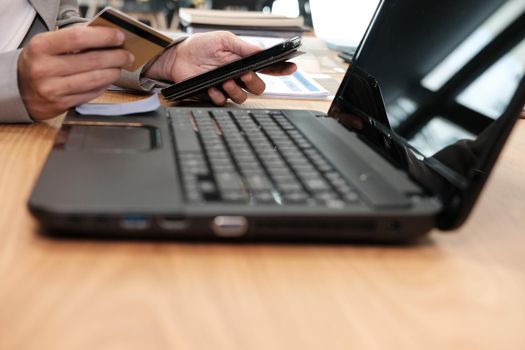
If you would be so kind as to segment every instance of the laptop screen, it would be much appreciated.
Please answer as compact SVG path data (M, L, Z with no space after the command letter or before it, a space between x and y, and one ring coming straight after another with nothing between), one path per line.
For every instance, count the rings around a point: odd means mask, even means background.
M396 166L404 170L431 193L439 196L447 208L456 214L446 213L441 226L445 228L459 224L472 205L524 103L525 45L525 0L383 0L380 5L346 75L328 114L359 134L362 139L381 153Z

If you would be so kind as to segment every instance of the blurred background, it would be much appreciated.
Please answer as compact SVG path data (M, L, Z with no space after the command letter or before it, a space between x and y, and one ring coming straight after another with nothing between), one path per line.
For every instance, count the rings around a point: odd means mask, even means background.
M161 31L176 31L181 29L178 15L180 9L189 8L223 10L251 11L300 19L302 23L300 33L314 29L316 36L327 42L329 47L342 51L353 51L360 41L380 0L241 0L79 0L82 16L90 18L106 6L112 6Z
M273 13L292 17L303 16L305 25L312 26L312 23L309 0L79 0L81 14L85 17L89 18L106 6L111 6L130 14L142 21L152 26L162 30L171 29L176 29L177 21L177 16L179 8L199 8L254 11L261 11L267 13Z

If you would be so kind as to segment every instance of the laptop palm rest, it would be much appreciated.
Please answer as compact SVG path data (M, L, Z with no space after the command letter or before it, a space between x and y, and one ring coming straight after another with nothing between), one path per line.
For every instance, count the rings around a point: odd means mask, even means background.
M323 119L315 118L305 118L301 112L291 110L286 113L290 120L306 134L311 135L318 139L316 144L333 164L337 165L340 171L357 187L369 204L378 209L407 208L411 206L411 202L403 192L416 192L420 191L395 171L388 166L379 156L371 154L370 149L365 149L361 143L356 139L352 143L349 139L354 139L354 136L344 131L336 121L330 118ZM387 181L384 177L389 175L396 178L396 184ZM319 127L318 122L324 123L324 128ZM365 155L358 156L359 149ZM406 191L401 192L398 188L402 188Z
M71 125L68 134L67 139L64 146L66 150L82 150L100 152L118 153L123 152L137 152L146 151L155 148L158 140L155 137L155 133L149 128L141 126L117 125Z

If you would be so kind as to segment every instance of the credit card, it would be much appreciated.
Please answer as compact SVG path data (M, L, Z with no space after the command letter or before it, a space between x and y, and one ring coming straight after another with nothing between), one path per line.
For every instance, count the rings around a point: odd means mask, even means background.
M136 70L161 53L169 46L173 44L173 40L169 37L144 24L137 20L111 7L106 7L95 16L88 24L88 26L101 26L115 28L119 29L124 33L126 38L124 43L123 48L129 51L135 56L135 60L133 64L125 69L132 72Z

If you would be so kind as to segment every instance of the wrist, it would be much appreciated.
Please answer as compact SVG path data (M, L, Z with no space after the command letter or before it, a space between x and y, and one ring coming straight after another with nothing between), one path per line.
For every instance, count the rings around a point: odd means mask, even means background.
M16 72L18 92L25 109L27 117L32 121L35 120L33 113L28 91L30 90L28 86L29 79L24 75L28 70L28 68L24 66L23 60L25 59L21 56L24 54L22 50L18 56L17 63L17 72Z
M174 79L172 72L174 67L177 55L178 55L179 45L176 45L170 48L165 52L166 58L163 63L164 63L162 68L165 79L168 80L173 81Z
M162 81L175 81L172 73L173 69L178 53L179 47L178 44L169 48L165 51L152 62L143 72L143 76L147 78Z

